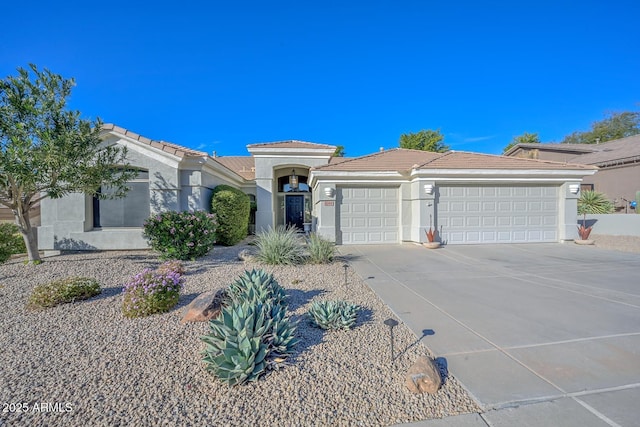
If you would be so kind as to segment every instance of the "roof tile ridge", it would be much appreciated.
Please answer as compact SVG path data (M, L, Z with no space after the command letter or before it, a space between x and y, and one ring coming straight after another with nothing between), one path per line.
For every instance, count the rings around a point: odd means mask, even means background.
M150 146L154 146L153 143L175 150L173 154L175 154L179 151L185 154L192 153L197 153L201 156L208 156L208 153L187 147L174 143L161 140L154 140L143 136L118 125L112 123L102 124L102 129L104 130L117 132ZM156 147L154 148L164 149L160 147Z
M435 161L443 158L444 157L449 155L455 152L452 150L448 150L450 151L443 152L445 153L433 152L438 155L432 159L428 160L428 161L418 165L418 169L419 168L423 167Z
M354 161L381 155L390 151L397 151L401 148L395 148L387 150L381 151L380 151L361 156L350 158L347 159L339 163L341 165ZM332 166L336 165L334 164L326 163L328 164L318 166L313 168L314 169L320 169L331 166Z

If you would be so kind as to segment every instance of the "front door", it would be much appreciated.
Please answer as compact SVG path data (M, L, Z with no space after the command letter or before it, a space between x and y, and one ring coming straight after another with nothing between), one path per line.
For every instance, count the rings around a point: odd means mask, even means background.
M304 228L303 227L304 213L304 195L285 195L286 202L285 200L286 210L285 208L286 225L296 227L300 229Z

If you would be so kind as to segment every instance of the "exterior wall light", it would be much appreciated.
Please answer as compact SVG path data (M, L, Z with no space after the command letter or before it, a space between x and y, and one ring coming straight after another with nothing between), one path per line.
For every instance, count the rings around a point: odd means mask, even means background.
M434 186L433 184L424 184L424 190L426 194L433 194Z
M324 189L324 193L327 197L331 198L334 197L335 193L335 189L331 187L325 187Z
M578 184L569 184L569 191L573 194L578 194L578 193L580 189L580 185Z

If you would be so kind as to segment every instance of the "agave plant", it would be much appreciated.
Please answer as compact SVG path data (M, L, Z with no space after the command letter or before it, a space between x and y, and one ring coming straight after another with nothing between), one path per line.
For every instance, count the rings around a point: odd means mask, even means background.
M253 269L252 271L245 271L244 275L240 276L234 283L230 285L227 293L229 300L237 302L264 303L269 302L274 305L280 305L282 306L286 304L286 295L284 290L278 283L272 275L261 269L257 270Z
M206 348L202 352L208 371L212 372L224 382L232 386L249 381L255 381L265 372L269 346L263 339L265 335L272 325L272 321L266 314L270 308L261 304L254 305L245 303L223 308L220 317L213 319L209 322L210 334L200 337L206 344Z
M308 314L311 321L312 325L326 330L337 329L350 329L355 325L359 308L358 306L341 300L335 301L317 301L312 303Z
M274 277L263 270L252 270L244 273L238 280L228 287L225 293L225 300L219 317L210 321L210 334L200 337L207 345L202 353L208 370L212 372L226 384L235 385L250 381L254 381L270 370L278 368L292 352L298 341L295 337L296 323L291 322L287 314L286 296L282 287L275 281Z
M578 200L578 214L584 215L582 225L578 226L578 232L582 240L587 240L592 230L592 226L586 227L586 214L604 214L613 212L614 208L612 203L606 198L604 194L596 191L585 190L581 194Z
M271 309L271 313L272 326L270 331L266 337L270 351L269 368L273 368L276 364L281 362L285 358L292 354L294 347L299 341L295 336L296 324L290 321L286 314L286 310L283 306L273 305Z

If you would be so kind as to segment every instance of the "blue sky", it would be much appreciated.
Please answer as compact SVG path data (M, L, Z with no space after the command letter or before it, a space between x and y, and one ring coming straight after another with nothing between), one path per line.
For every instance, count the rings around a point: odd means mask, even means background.
M18 2L4 3L0 17L0 78L16 73L16 68L31 62L77 81L69 104L88 118L100 118L145 136L223 155L247 155L246 144L291 139L346 146L347 156L361 155L397 146L400 134L425 129L440 129L451 149L499 154L514 136L527 132L538 132L543 142L559 141L574 130L587 130L593 121L602 119L607 112L640 110L640 3L636 1L426 1L211 1L183 2L29 2L28 10Z

